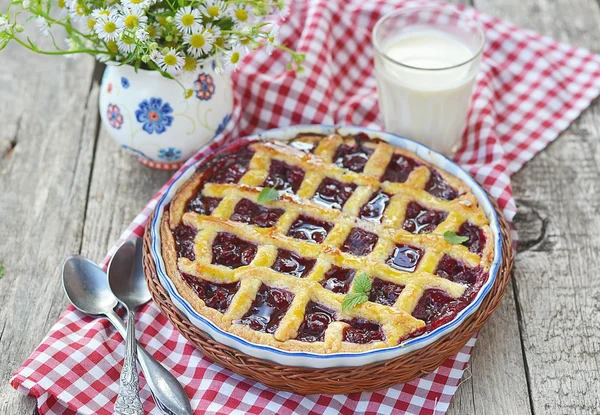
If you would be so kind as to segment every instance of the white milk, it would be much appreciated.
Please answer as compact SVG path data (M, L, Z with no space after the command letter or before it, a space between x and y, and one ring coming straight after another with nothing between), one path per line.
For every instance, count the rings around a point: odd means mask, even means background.
M419 69L408 68L390 61L381 56L377 56L375 61L380 107L387 130L417 141L445 154L451 154L460 144L466 121L468 107L478 63L478 58L467 64L451 69L442 69L465 63L478 54L452 35L433 29L425 29L404 34L387 42L384 46L382 52L396 62Z

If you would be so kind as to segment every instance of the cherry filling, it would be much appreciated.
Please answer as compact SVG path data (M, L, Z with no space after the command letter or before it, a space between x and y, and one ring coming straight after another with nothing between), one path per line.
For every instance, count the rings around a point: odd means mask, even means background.
M324 274L324 278L321 282L321 285L325 288L335 293L343 294L347 293L350 285L354 277L356 271L352 269L341 268L334 265L332 265L330 269Z
M374 150L369 148L366 148L360 145L350 146L344 144L339 146L333 158L333 162L338 166L360 173L362 172L370 156Z
M378 241L378 237L375 233L368 232L360 228L352 228L348 236L341 247L342 252L346 252L358 256L363 256L371 253Z
M242 266L249 265L255 257L257 250L256 245L241 239L230 233L221 232L217 234L212 246L212 264L223 265L234 269Z
M478 277L482 276L482 269L479 267L470 267L463 262L456 259L448 255L444 255L438 264L435 273L436 275L454 282L471 286L477 283Z
M426 208L416 202L412 201L407 205L405 220L403 225L403 229L414 234L429 233L433 231L439 224L445 220L449 213Z
M470 222L466 222L461 225L457 234L460 236L464 236L470 238L462 244L469 248L470 251L478 254L482 253L485 245L486 239L484 231L479 227L475 225Z
M330 323L335 320L335 312L323 306L311 301L306 306L304 319L301 325L300 325L296 339L305 342L310 342L323 341L325 336L325 332Z
M351 326L345 328L343 334L343 341L354 343L363 344L370 343L374 341L382 341L385 337L380 324L359 318L354 318L354 319L344 321Z
M362 206L359 212L359 218L373 222L377 223L381 223L382 216L390 201L390 195L387 194L381 191L373 193L369 201Z
M313 201L323 206L335 208L341 210L356 188L356 184L350 183L343 183L331 178L325 178L321 183L313 197Z
M430 178L426 184L425 190L432 195L442 199L448 200L452 200L458 198L458 191L452 187L442 178L440 174L431 169L430 170Z
M394 250L388 259L387 264L396 269L407 272L414 272L423 254L423 250L419 248L407 245L401 244L395 246Z
M284 191L289 191L296 193L300 187L304 178L305 173L303 169L299 167L290 165L280 160L272 160L269 169L269 174L262 187L270 187Z
M222 313L226 311L231 303L233 297L238 291L240 284L239 282L226 284L216 284L193 276L188 274L182 273L182 276L184 280L205 303L209 307L217 310Z
M319 244L323 242L334 225L327 222L315 219L304 215L300 215L297 220L293 223L286 235L294 238L304 240L311 241Z
M278 254L276 259L271 268L275 271L301 278L305 277L312 269L317 260L301 257L290 251L282 249L278 249Z
M211 215L214 209L218 206L222 199L203 196L201 192L198 192L195 197L189 200L185 208L185 212L194 212L203 215L207 216Z
M289 291L272 287L262 284L248 312L237 322L248 325L252 330L269 333L274 333L277 329L281 320L284 316L294 298L294 294Z
M241 177L245 174L248 169L249 164L254 152L247 147L246 147L232 154L220 157L211 162L205 171L207 177L206 181L214 183L237 183Z
M174 238L175 242L175 247L179 257L183 257L187 258L192 261L196 260L195 259L194 244L194 240L196 236L197 232L194 228L181 224L180 223L173 231Z
M268 208L257 204L247 199L242 199L237 204L230 218L231 220L259 226L264 228L274 226L280 216L284 213L283 209L273 208Z
M375 278L372 283L372 287L369 296L369 301L375 302L384 305L390 306L394 304L398 298L402 291L404 287L378 278Z
M399 183L404 183L408 178L410 174L414 168L419 166L420 164L413 159L403 156L399 154L395 154L392 158L385 171L383 177L382 175L381 181L387 181Z
M430 331L451 320L458 311L464 307L464 302L459 299L454 299L441 290L435 289L429 289L423 294L412 313L412 316L425 322L426 326L426 331Z

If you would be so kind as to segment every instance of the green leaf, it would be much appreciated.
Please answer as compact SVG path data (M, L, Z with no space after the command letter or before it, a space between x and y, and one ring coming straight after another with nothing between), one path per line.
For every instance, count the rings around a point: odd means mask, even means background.
M0 279L2 279L4 275L4 265L0 263Z
M467 241L469 238L465 236L461 236L457 235L454 231L446 231L443 235L446 241L454 245L462 244L462 243Z
M268 187L264 187L261 191L258 197L258 202L260 203L264 203L279 199L279 191L273 188Z
M350 293L346 294L342 302L342 311L346 311L368 301L368 295L364 293Z
M353 291L355 293L367 294L370 292L371 288L371 281L367 274L364 272L354 278Z

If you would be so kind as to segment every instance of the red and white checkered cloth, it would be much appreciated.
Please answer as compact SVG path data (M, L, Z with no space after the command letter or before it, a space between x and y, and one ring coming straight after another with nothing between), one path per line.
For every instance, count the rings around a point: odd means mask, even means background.
M585 50L569 46L461 6L443 5L476 19L484 24L487 40L464 143L455 159L482 183L499 202L509 221L516 211L509 177L560 134L600 92L600 57ZM428 4L432 1L356 0L295 1L281 32L282 43L306 53L306 76L300 77L285 69L289 56L279 50L269 57L261 50L246 58L245 66L235 74L236 109L228 130L214 142L213 148L232 138L265 129L303 123L352 124L381 128L373 71L373 50L370 40L371 29L380 16L394 8ZM141 343L184 384L197 413L218 414L233 413L300 414L377 413L444 414L458 386L476 339L471 339L461 352L428 376L378 392L346 395L301 395L271 390L261 384L241 377L212 363L186 341L152 303L139 312L138 331ZM68 308L42 343L12 378L11 385L16 389L37 399L40 414L111 414L117 391L124 349L122 340L106 320L88 317ZM138 216L122 236L142 235L145 223L164 187ZM147 413L158 414L145 381L141 378L141 396Z

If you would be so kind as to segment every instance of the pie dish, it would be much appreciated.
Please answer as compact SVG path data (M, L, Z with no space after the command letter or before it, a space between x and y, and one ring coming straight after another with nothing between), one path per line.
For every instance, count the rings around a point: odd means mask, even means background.
M446 159L413 142L383 133L367 132L359 127L333 131L332 127L312 127L269 136L239 140L208 157L176 181L178 186L169 190L159 205L153 225L153 253L158 259L159 277L187 312L209 326L216 336L264 356L276 350L273 360L281 362L281 354L328 357L363 355L384 350L393 350L374 359L400 354L426 344L458 324L461 318L473 311L494 280L499 250L499 239L493 211L481 190L471 178ZM354 289L354 278L365 273L371 284L366 302L342 311L343 298ZM277 199L259 202L260 191L265 187L277 189ZM447 164L455 167L456 177L435 165ZM293 132L299 132L291 142L277 142L273 138L289 138ZM405 144L404 150L378 138ZM462 244L447 235L468 238Z

